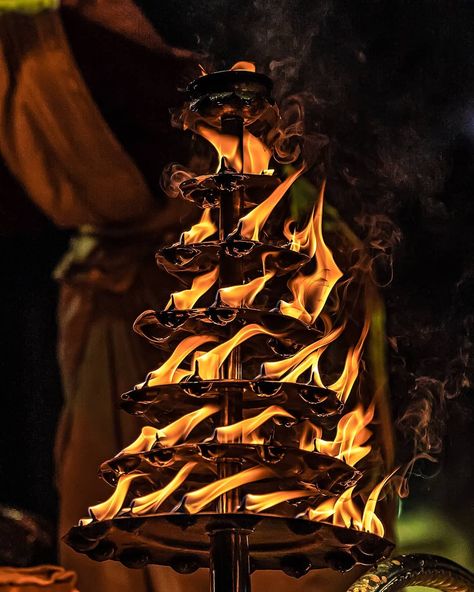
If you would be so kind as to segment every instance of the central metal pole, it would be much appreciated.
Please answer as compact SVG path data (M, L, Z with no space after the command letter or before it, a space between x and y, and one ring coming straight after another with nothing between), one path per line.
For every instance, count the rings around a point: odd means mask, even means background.
M222 189L220 195L219 222L219 237L222 242L236 227L241 214L241 204L242 196L240 190ZM234 257L227 255L223 250L220 255L220 265L219 282L221 287L241 284L244 280L241 261ZM220 426L226 426L242 420L242 393L236 390L223 394ZM226 116L221 119L221 130L223 134L231 135L237 138L241 161L243 170L243 123L242 118L234 116ZM238 380L242 378L240 347L235 347L221 368L221 378ZM218 513L229 513L236 512L240 503L238 488L235 488L221 496L218 501ZM225 461L219 464L218 471L219 478L224 478L239 472L240 466Z
M248 536L248 530L219 525L210 529L210 592L250 592L250 562ZM219 221L219 237L222 242L237 226L238 221L241 216L242 196L241 190L222 189L220 196ZM221 400L222 408L220 420L220 426L234 424L242 419L242 392L234 389L226 391ZM228 255L222 250L220 256L220 270L219 279L220 287L242 284L244 280L241 260ZM242 367L240 347L235 347L221 368L220 378L238 380L242 378ZM243 120L239 117L223 117L221 121L222 134L237 136L243 171ZM219 514L229 514L237 511L240 504L239 489L235 488L219 496L217 510ZM239 463L230 463L225 461L218 463L218 476L221 479L240 472Z
M210 592L251 592L250 575L250 566L248 540L248 531L244 530L227 528L213 530L209 535L211 540L210 555Z

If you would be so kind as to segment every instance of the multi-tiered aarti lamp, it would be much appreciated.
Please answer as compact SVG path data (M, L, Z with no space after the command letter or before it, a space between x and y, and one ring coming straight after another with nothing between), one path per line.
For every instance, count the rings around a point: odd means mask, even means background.
M201 567L209 567L213 592L249 592L252 570L281 570L296 577L323 566L345 571L357 564L372 565L391 551L393 544L383 537L384 529L374 510L386 479L373 483L358 463L365 460L373 472L375 447L368 444L374 405L348 399L357 377L368 326L341 313L340 294L352 289L324 240L322 228L323 189L315 197L313 210L303 228L284 218L290 188L306 167L290 137L281 131L278 111L271 96L271 81L242 63L232 70L204 75L189 85L186 107L176 116L180 124L212 143L219 155L217 173L194 176L176 168L170 170L168 191L203 208L202 220L182 236L180 242L157 252L157 264L175 277L181 290L172 294L164 310L145 311L135 322L135 331L166 353L166 360L139 385L122 396L123 410L149 421L136 441L101 466L101 477L116 490L108 500L90 508L88 517L66 535L68 545L96 560L115 559L132 568L152 564L170 566L180 573L190 573ZM293 168L282 182L267 166L272 156L292 152ZM330 347L346 352L341 364L333 360ZM350 347L340 339L345 331L356 338Z

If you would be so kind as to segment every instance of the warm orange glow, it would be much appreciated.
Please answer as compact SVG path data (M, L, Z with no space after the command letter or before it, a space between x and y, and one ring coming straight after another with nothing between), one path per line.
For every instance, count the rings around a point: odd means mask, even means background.
M325 347L337 339L343 331L344 325L332 330L319 340L303 348L298 352L292 356L278 361L263 363L264 376L268 378L285 380L289 380L283 375L291 370L296 370L290 375L293 379L301 374L305 369L311 367L316 358L311 357L308 366L306 366L308 358L314 354L320 349Z
M149 374L148 381L136 386L142 386L146 384L153 386L178 382L186 376L190 376L193 371L179 371L178 367L186 357L201 345L207 342L215 342L218 338L204 334L203 336L193 336L185 338L178 345L167 361L163 363L160 367Z
M376 534L380 536L384 536L384 527L381 521L374 512L381 492L385 485L398 469L397 469L386 477L377 485L374 488L370 494L364 508L362 519L361 529Z
M331 498L324 501L314 509L308 510L306 517L311 520L322 521L328 521L332 516L332 523L337 526L366 531L384 537L384 528L382 522L375 513L375 508L381 492L383 488L396 471L395 470L374 487L368 498L362 513L355 503L353 498L355 486L349 488L345 491L337 498Z
M239 227L241 235L246 238L253 240L258 241L261 230L272 212L298 177L305 171L305 165L303 165L293 173L278 186L267 199L262 202L239 220Z
M313 496L318 492L315 490L292 490L288 491L278 491L273 493L263 494L248 494L245 498L244 506L246 511L253 512L261 512L281 503L286 502L290 500Z
M120 456L130 454L134 454L150 450L157 441L161 432L160 430L151 426L144 426L136 440L122 450L115 456Z
M135 329L149 340L170 348L167 358L136 387L163 387L149 392L135 392L137 405L129 405L127 411L148 416L162 426L158 413L178 419L162 428L143 426L139 436L108 464L118 478L114 492L108 499L92 507L82 524L126 515L139 516L165 511L195 514L207 508L212 512L262 512L285 503L279 514L288 518L302 511L299 517L384 536L384 526L375 511L384 488L394 472L375 485L371 472L382 456L382 447L374 454L371 428L376 411L381 434L386 435L381 388L375 388L374 401L367 406L365 391L345 410L336 427L323 414L339 413L340 402L359 395L357 381L372 319L383 326L381 310L374 311L375 287L363 278L371 263L361 241L335 216L332 206L324 204L326 181L311 195L312 211L301 229L293 219L285 220L281 236L285 198L291 189L297 211L306 203L308 183L296 182L308 168L304 161L283 180L250 177L274 174L269 167L273 155L279 164L303 158L298 138L304 135L303 122L292 113L279 119L278 111L262 96L253 102L253 91L233 102L199 100L200 86L191 85L185 109L175 111L174 122L204 138L215 150L218 162L215 173L202 171L207 158L192 158L189 170L174 164L167 171L163 182L169 196L193 197L200 191L205 206L198 222L181 234L180 245L196 245L213 237L198 249L182 247L174 262L166 249L158 257L159 265L176 277L184 275L186 289L171 293L164 314L146 310L136 322ZM381 340L369 340L375 387L379 387L385 378ZM163 322L159 339L148 335L142 327L165 316L182 324L177 328ZM326 242L323 230L323 211L327 212L334 238L342 238L333 253ZM256 72L254 63L239 60L230 70ZM361 254L357 264L352 252L341 252L349 243ZM221 78L249 80L253 76L227 73ZM273 326L290 327L277 333L266 327ZM186 402L177 400L178 391L186 392ZM363 325L358 316L364 307L366 317ZM260 376L254 377L256 366L262 362ZM249 321L261 316L264 326ZM340 494L341 482L352 485ZM119 457L146 453L136 459ZM237 313L224 307L248 309ZM279 228L277 236L270 236L276 224ZM170 386L191 378L179 388ZM345 275L336 263L343 260ZM244 119L232 120L239 111ZM264 253L259 266L257 253ZM203 404L212 399L220 404ZM276 386L264 380L282 382Z
M172 293L169 301L166 306L165 310L172 309L182 310L191 309L194 305L216 282L219 276L219 267L217 267L208 272L194 278L192 284L191 288L178 292Z
M286 382L297 382L302 374L311 367L311 376L314 383L322 388L324 388L319 372L319 359L326 350L327 346L325 345L311 354L299 364L293 368L293 370L285 375L282 380Z
M244 164L242 172L246 173L261 174L267 174L272 172L268 167L272 152L263 142L244 128L243 135L243 152ZM236 170L240 170L238 167Z
M252 467L229 477L223 478L192 492L185 495L183 500L185 509L190 513L196 513L200 511L207 505L221 495L238 487L274 476L273 471L265 467Z
M196 125L196 132L208 141L213 146L217 153L218 159L218 167L216 173L219 169L223 158L227 166L237 171L252 174L259 174L268 169L268 165L272 154L270 149L260 140L244 127L242 141L243 163L240 148L240 140L238 136L221 133L218 129L204 122L201 122Z
M229 69L233 71L236 70L244 70L254 72L256 71L255 64L251 62L245 61L239 61L234 64L234 65Z
M256 324L250 324L243 327L229 340L217 346L208 352L195 358L196 368L200 377L206 380L214 379L219 377L219 370L221 366L233 350L243 342L257 335L264 334L273 336L277 335Z
M299 439L299 448L308 451L313 452L315 449L315 443L316 439L321 437L322 433L322 429L314 424L308 420L305 420L301 426L301 431Z
M264 274L263 275L252 280L245 284L226 287L222 288L218 291L219 299L221 302L231 307L248 307L252 305L256 297L263 289L268 281L275 275L275 271L265 272L264 261L263 259Z
M219 405L211 405L209 404L202 407L183 416L160 431L159 440L161 445L166 446L172 446L180 441L184 441L195 427L200 423L220 410Z
M319 521L328 521L332 516L332 523L337 526L361 530L361 515L359 510L355 504L352 497L354 492L355 485L346 490L337 498L330 498L324 501L314 509L310 509L307 514L308 519Z
M190 230L183 232L181 236L181 241L184 245L202 242L217 232L217 228L212 220L211 209L208 208L203 210L201 218L199 222L192 226Z
M333 525L349 528L359 526L361 521L360 512L353 500L352 496L354 492L355 486L352 486L343 492L337 499L334 505Z
M366 317L360 337L355 347L349 349L346 359L343 371L337 381L327 387L335 391L343 402L346 402L350 394L355 381L358 377L359 369L364 343L368 334L370 326L370 319Z
M89 508L89 515L100 521L111 519L120 511L128 492L131 482L135 479L143 476L143 473L136 472L120 476L114 492L108 499L103 502Z
M272 419L278 417L285 417L291 419L295 419L292 415L279 406L272 405L254 417L246 419L231 425L219 427L215 430L215 436L218 442L232 442L239 441L246 443L260 444L264 443L264 439L259 437L256 432L263 424Z
M308 246L309 251L313 250L316 244L315 255L316 270L307 276L302 272L289 281L288 285L293 295L293 301L289 303L284 301L280 301L280 310L283 314L297 318L308 324L313 324L321 313L334 286L343 275L336 263L330 250L324 240L322 228L324 193L325 184L322 185L317 206L313 211L312 220L313 230L306 228L299 240L303 240ZM314 232L314 236L310 233Z
M162 429L155 428L151 426L144 426L138 438L131 444L122 450L117 456L131 454L135 454L151 450L154 444L159 441L161 446L172 446L181 440L185 440L193 429L203 420L219 411L220 407L216 405L206 405L183 416L174 422Z
M131 510L132 514L141 515L156 512L162 504L187 478L197 464L196 462L189 462L181 468L171 481L163 488L141 497L134 499L131 505Z
M311 520L318 521L327 521L330 517L334 515L334 508L337 498L330 498L325 500L315 508L309 509L307 513L307 518Z
M315 254L317 246L317 240L314 222L314 207L313 212L306 226L302 229L298 231L295 225L293 231L290 231L290 227L296 223L290 219L284 222L284 235L290 242L290 250L298 252L302 252L312 259Z
M373 402L366 411L360 403L354 410L347 413L339 420L336 435L333 441L323 440L320 436L316 436L315 441L316 450L322 453L339 459L353 466L370 453L371 446L366 443L373 434L367 427L373 419L375 408Z

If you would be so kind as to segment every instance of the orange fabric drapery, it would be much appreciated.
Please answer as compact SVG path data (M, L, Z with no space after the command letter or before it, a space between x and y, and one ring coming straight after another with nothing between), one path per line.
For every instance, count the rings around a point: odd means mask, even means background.
M78 592L75 588L77 578L75 573L57 566L47 565L27 568L20 568L0 567L0 591L5 592L38 592L44 590L51 592Z

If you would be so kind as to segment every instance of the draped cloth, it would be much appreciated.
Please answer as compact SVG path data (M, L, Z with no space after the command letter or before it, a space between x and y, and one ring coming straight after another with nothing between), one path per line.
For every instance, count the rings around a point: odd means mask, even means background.
M43 591L54 592L78 592L75 588L76 580L76 574L61 567L49 565L44 565L27 568L20 568L0 567L0 592L39 592Z
M144 377L159 361L158 353L131 332L131 323L142 310L156 307L176 286L155 268L153 254L158 245L169 242L173 228L183 226L180 220L186 212L183 203L174 202L164 207L154 198L140 170L112 132L94 101L71 52L58 12L46 12L33 16L13 14L0 16L0 152L10 170L27 192L31 200L59 226L80 229L56 274L61 286L59 312L59 354L65 401L57 438L57 480L60 499L60 535L86 514L87 506L105 499L112 492L97 476L97 467L136 437L139 427L135 418L119 411L118 396ZM190 589L199 592L208 591L208 575L204 569L185 577L167 568L127 569L116 562L97 563L61 544L61 563L78 574L78 588L83 592L129 592L183 592ZM280 573L258 573L253 576L254 591L259 592L271 585L273 592L297 592L314 589L342 591L358 574L343 576L322 569L296 581ZM150 37L149 26L129 1L100 0L94 3L83 2L85 9L119 7L123 16L129 8L137 27L125 27L124 34L134 34L144 29ZM166 52L168 60L176 58L177 68L183 58L158 42L150 45L152 50Z

